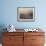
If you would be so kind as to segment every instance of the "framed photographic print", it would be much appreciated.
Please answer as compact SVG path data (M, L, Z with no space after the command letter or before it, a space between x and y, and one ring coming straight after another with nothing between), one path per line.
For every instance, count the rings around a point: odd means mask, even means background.
M17 20L19 21L26 22L30 22L35 21L35 8L33 7L18 7L17 10Z

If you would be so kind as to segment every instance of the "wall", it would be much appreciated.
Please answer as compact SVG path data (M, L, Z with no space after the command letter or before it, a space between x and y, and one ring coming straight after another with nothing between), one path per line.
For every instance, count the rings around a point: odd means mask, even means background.
M0 23L0 26L2 24L6 26L10 24L12 24L17 28L28 28L31 27L29 28L34 27L40 27L38 26L45 28L46 28L46 7L45 3L46 5L46 0L0 0L1 8ZM24 7L22 6L27 7L35 7L35 22L18 22L17 19L17 7Z

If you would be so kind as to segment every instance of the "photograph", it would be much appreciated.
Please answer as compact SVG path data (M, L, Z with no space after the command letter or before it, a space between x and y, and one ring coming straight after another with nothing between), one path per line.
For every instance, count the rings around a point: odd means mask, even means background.
M35 14L34 7L18 7L17 10L17 15L18 19L17 17L18 21L26 21L24 22L28 21L26 22L30 21L30 22L35 20L34 17L35 19Z

